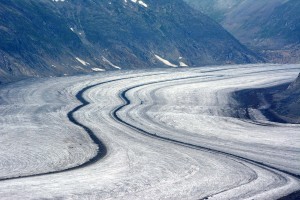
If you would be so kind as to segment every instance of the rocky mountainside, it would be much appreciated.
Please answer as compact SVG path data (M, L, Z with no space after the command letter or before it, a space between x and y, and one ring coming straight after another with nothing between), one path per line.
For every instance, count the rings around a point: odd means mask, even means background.
M282 63L296 63L300 62L300 1L298 0L233 0L213 0L209 1L205 0L201 1L195 0L185 0L192 5L216 20L221 23L224 27L244 44L252 49L261 53L267 60Z
M184 0L193 7L199 10L207 15L212 18L219 22L222 22L225 18L226 15L232 11L244 1L246 0Z
M298 77L293 83L292 82L286 90L283 90L275 94L274 94L272 98L274 103L273 104L271 108L274 113L282 119L288 122L295 123L300 123L300 73Z
M263 119L252 110L259 110L268 120L279 123L291 123L300 124L300 73L297 78L291 83L287 83L270 87L260 88L252 88L238 91L233 93L233 97L240 104L237 110L242 110L239 108L247 108L247 112L241 112L236 116L248 119L260 120Z
M213 20L190 7L181 0L105 0L101 1L85 0L6 0L0 2L0 81L4 82L23 77L34 76L68 75L80 73L124 68L128 69L154 67L172 67L199 66L213 64L240 63L248 63L262 61L259 57L242 45L232 36Z

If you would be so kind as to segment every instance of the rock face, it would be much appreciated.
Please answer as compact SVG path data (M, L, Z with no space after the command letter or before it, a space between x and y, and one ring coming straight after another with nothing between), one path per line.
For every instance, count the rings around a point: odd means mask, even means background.
M245 118L249 119L256 120L256 117L251 114L253 110L259 110L268 120L279 123L291 123L300 124L300 73L296 80L289 84L284 84L271 87L263 88L256 88L241 90L234 93L233 92L233 96L239 104L238 110L243 110L239 114L238 112L237 117ZM247 112L243 112L245 111L241 108L247 108Z
M213 0L209 1L185 0L194 6L219 22L231 33L244 44L254 50L259 52L269 61L284 63L296 63L300 62L300 1L296 0L263 0L259 1L253 0Z
M0 48L0 81L5 82L13 79L31 76L69 75L79 73L123 68L130 69L139 68L181 66L197 66L213 64L243 63L260 62L260 58L241 44L219 25L208 17L191 8L181 0L163 0L159 1L153 0L138 1L124 0L105 0L101 1L85 0L42 0L38 1L32 0L7 0L0 2L0 35L1 39Z
M232 11L234 11L236 7L240 5L244 0L183 0L185 1L193 7L208 15L210 17L214 19L219 22L222 22L225 18L226 15Z
M274 112L276 114L281 118L288 122L296 123L300 123L300 73L298 77L293 83L292 82L286 90L280 92L273 95L273 100L274 102L271 108Z
M295 92L296 90L299 94L300 92L300 72L296 80L292 83L290 85L287 90L290 91Z

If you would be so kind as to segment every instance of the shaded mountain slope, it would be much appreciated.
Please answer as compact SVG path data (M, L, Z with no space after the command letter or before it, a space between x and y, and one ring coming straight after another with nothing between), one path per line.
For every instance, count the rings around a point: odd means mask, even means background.
M298 77L292 84L290 84L288 88L273 95L273 100L274 102L271 108L273 112L281 118L288 122L296 123L300 123L300 73Z
M260 110L265 117L272 121L280 123L293 123L300 124L300 73L296 80L289 84L284 84L271 87L263 88L257 88L242 90L234 93L233 95L236 100L240 103L241 107L248 108L246 112L239 113L239 118L240 116L253 119L260 116L253 113L253 110ZM250 111L252 114L249 114Z
M253 0L215 0L209 1L185 0L203 12L207 14L222 24L223 26L243 43L255 51L259 52L266 57L269 61L283 63L295 63L300 62L300 16L299 12L300 8L300 1L296 0L263 0L259 1ZM208 8L213 8L209 10Z
M241 63L248 63L261 61L261 59L242 45L218 24L206 16L192 9L181 0L165 0L159 1L149 0L133 2L120 0L104 1L80 0L75 1L27 0L20 1L16 0L0 1L0 35L1 39L0 50L0 81L5 82L13 79L32 76L70 75L85 72L100 71L112 69L127 68L168 67L168 65L177 66L183 65L198 66L212 64Z

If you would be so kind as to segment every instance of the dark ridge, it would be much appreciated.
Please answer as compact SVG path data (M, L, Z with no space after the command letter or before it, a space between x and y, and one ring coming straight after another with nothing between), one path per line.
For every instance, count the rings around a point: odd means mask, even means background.
M233 92L233 96L239 103L241 108L246 108L247 110L245 115L240 117L244 117L246 119L250 119L249 113L248 112L248 108L250 108L259 109L262 113L269 121L279 123L289 123L289 122L275 115L274 114L271 110L272 101L273 97L272 96L277 93L284 90L288 87L289 84L283 84L277 86L265 88L251 89L247 89L238 91L234 93ZM265 105L266 107L262 109L258 108ZM271 105L269 106L265 103L269 103ZM264 102L262 101L265 100L267 102Z
M297 191L291 194L286 196L279 199L277 200L299 200L300 198L300 190L298 191Z
M240 107L248 109L252 108L260 110L265 117L270 121L280 123L300 124L300 112L298 112L300 109L299 101L300 99L300 88L298 83L300 79L299 78L292 83L288 83L266 88L249 89L238 91L233 94L234 98L240 103ZM249 119L251 117L247 114L243 118Z

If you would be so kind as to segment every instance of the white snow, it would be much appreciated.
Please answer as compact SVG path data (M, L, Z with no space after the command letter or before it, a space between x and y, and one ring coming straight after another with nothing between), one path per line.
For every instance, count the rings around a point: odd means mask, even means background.
M147 8L149 6L147 4L140 0L141 1L138 1L139 4Z
M147 5L144 1L140 0L131 0L131 2L136 3L137 3L142 6L146 8L148 7L148 3ZM127 3L127 0L125 0L125 3Z
M102 56L102 60L107 63L111 66L117 69L121 69L121 67L120 67L116 65L115 65L109 61L109 60Z
M92 68L93 71L100 72L105 71L105 69L97 68Z
M188 67L188 65L181 61L179 63L181 67Z
M176 65L165 59L164 59L161 57L157 55L155 55L156 58L163 63L168 66L173 67L178 67L178 65Z
M232 93L244 89L274 86L294 80L298 76L300 65L266 65L245 65L206 67L181 70L175 69L164 69L132 71L116 71L112 73L96 73L90 75L28 80L13 83L0 88L0 195L1 199L155 199L277 199L300 189L300 182L298 178L277 169L296 174L300 174L300 125L282 124L267 121L258 110L250 111L255 120L232 117L237 112L242 113L246 110L233 98ZM54 171L58 171L85 163L97 154L98 149L84 129L77 126L68 120L67 113L81 104L75 96L86 87L83 97L89 104L82 107L74 113L74 118L87 127L106 145L108 152L104 158L88 166L55 174L2 181L7 178L37 174ZM163 140L162 137L180 141L186 145ZM119 107L125 104L124 97L129 98L129 105ZM148 136L140 130L148 131L152 136ZM130 128L128 124L135 126L142 130ZM120 122L113 113L127 123ZM250 162L240 157L251 159L256 162ZM200 146L207 149L198 149L194 146ZM235 157L224 153L229 153L239 157Z
M76 56L76 60L81 63L81 64L85 66L89 65L91 64L87 62L77 57Z

